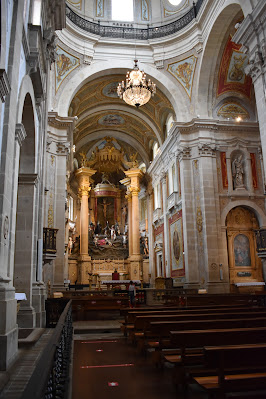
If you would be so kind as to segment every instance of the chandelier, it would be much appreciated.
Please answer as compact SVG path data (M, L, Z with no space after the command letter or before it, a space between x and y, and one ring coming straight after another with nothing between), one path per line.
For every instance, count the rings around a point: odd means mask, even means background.
M135 64L133 69L130 73L129 70L126 75L126 82L122 81L122 82L118 84L117 91L118 96L122 99L128 104L137 107L137 108L145 104L150 100L151 96L156 93L156 86L150 79L146 80L146 75L144 71L140 71L137 64L138 60L134 59Z

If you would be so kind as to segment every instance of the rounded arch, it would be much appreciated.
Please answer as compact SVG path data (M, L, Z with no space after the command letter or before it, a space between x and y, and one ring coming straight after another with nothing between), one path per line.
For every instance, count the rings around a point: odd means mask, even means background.
M198 100L196 101L197 107L197 113L202 117L212 117L212 100L214 83L216 75L215 71L217 67L217 63L220 53L222 44L230 27L237 15L243 12L238 0L233 1L229 0L225 2L225 3L221 11L215 20L214 20L209 32L201 61L198 83Z
M258 220L260 228L266 228L266 216L262 209L256 204L254 202L246 200L237 200L239 201L234 201L229 203L223 210L221 216L221 226L225 227L226 225L226 218L228 214L232 209L240 206L245 207L254 212Z
M125 141L121 136L121 132L109 130L103 129L105 130L95 132L95 133L90 134L90 139L92 140L90 141L103 139L105 137L110 135L116 139L123 141ZM149 157L142 145L135 139L134 138L130 136L126 136L126 142L127 142L138 151L146 165L149 165ZM76 152L80 151L83 145L87 144L87 138L85 137L80 140L76 146ZM95 146L91 147L94 148Z
M62 117L67 116L71 101L80 88L89 81L108 74L125 74L128 70L133 69L132 63L127 60L112 60L108 61L97 62L83 69L76 71L71 80L63 83L59 90L57 103L53 103L53 108ZM178 119L186 121L189 121L189 111L182 92L177 83L175 86L172 79L150 65L140 63L140 69L145 69L145 73L155 82L157 86L166 96L171 103Z
M34 90L32 82L29 76L27 74L22 80L19 92L18 98L17 119L17 123L22 123L24 126L27 135L21 147L20 156L20 173L35 173L36 169L37 137L37 131L36 112Z
M162 139L159 131L155 123L144 114L139 112L136 108L132 107L132 108L129 113L129 109L127 105L121 104L114 104L110 107L109 103L108 105L100 105L85 111L79 118L80 121L82 121L82 118L85 118L94 114L100 113L103 111L119 111L120 114L125 115L130 115L146 123L152 130L155 134L157 140L159 141L160 145L162 145Z

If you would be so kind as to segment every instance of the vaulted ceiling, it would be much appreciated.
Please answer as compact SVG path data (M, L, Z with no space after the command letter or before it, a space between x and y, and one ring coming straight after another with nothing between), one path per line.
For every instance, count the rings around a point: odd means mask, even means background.
M69 116L77 116L78 120L74 134L74 144L76 145L77 157L79 160L79 152L85 152L89 157L95 146L97 145L107 136L115 138L128 156L134 152L138 152L139 161L147 164L151 158L151 149L156 140L160 146L164 140L166 119L169 114L174 112L170 102L159 89L153 98L146 104L138 109L128 105L118 97L116 90L118 83L125 79L125 75L109 75L107 76L98 78L85 84L76 94L71 103L69 111Z

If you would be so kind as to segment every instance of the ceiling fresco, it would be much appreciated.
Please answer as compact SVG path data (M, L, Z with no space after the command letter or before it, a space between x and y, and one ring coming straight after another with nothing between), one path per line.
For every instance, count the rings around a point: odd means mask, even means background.
M165 127L166 119L170 112L173 113L173 109L167 97L158 89L157 92L148 103L139 109L132 107L123 102L117 95L116 90L118 83L125 79L125 75L108 75L94 80L85 84L76 94L71 103L69 110L69 116L78 116L78 120L74 134L74 143L79 151L88 152L94 146L96 140L95 136L100 138L107 135L114 136L122 142L126 144L125 149L125 153L135 144L135 150L140 145L150 159L151 148L154 141L158 141L158 135L162 143L164 141Z

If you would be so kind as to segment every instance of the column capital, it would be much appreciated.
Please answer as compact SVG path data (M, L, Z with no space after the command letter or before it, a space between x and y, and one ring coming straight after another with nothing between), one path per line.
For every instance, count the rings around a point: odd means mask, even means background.
M132 168L124 172L126 176L130 178L132 181L132 178L140 178L145 175L144 174L143 171L137 168Z
M140 188L138 187L131 186L129 189L129 190L133 197L134 196L138 196L139 192L140 192Z
M23 124L21 123L17 123L16 125L15 134L15 138L21 148L22 143L25 139L27 135Z
M81 198L84 196L88 196L91 189L91 176L96 173L96 170L91 169L87 167L81 167L75 172L75 176L77 177L79 184L78 192L79 194L80 199Z

